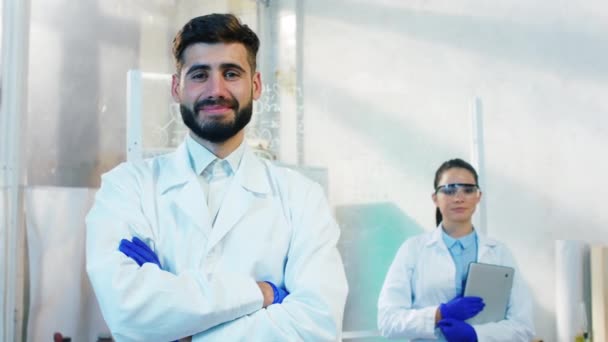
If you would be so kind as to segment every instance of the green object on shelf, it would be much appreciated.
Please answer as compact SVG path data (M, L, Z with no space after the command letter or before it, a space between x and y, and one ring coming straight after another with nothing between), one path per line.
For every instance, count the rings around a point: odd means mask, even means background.
M343 331L368 331L377 329L377 300L388 269L398 249L407 238L422 233L423 228L393 203L387 202L342 206L336 207L336 216L341 228L341 236L338 246L344 262L349 286L349 294L347 300L343 325ZM384 341L379 337L366 339L364 341Z

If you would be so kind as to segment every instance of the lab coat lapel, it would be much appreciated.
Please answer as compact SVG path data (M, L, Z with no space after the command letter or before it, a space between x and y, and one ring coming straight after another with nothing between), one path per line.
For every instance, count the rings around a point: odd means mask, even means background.
M229 188L223 200L217 216L215 224L212 230L208 248L210 250L232 229L249 213L251 208L256 208L253 204L257 201L264 201L271 188L264 163L260 161L246 145L241 163Z
M426 244L428 247L436 249L435 255L436 255L440 258L439 264L444 264L449 266L451 272L455 273L455 267L452 261L452 258L448 249L442 237L442 227L440 224L432 233L431 237Z
M442 236L442 226L438 225L432 233L426 243L426 247L432 249L429 254L426 252L420 265L424 265L430 269L442 270L439 272L432 271L428 272L421 271L421 274L425 274L424 279L427 281L422 285L428 289L428 296L435 302L441 302L452 298L456 295L455 282L456 268L452 258ZM441 286L436 285L441 284Z
M209 215L204 194L196 175L191 167L185 143L182 143L175 152L168 154L161 159L159 178L158 184L161 195L168 196L168 199L173 202L175 216L181 214L185 215L189 218L183 222L191 222L207 235L211 227ZM177 222L183 221L177 217Z
M211 225L208 208L205 201L205 197L197 178L186 183L177 193L174 199L174 202L177 208L188 216L193 223L207 235L209 232Z
M492 263L496 261L493 260L493 250L497 243L496 240L489 238L482 234L477 231L478 245L478 254L477 261L480 262Z

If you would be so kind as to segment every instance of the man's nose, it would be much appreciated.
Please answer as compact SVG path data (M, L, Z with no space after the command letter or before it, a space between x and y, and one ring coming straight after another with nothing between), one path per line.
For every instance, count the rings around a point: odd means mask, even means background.
M219 75L214 75L207 80L206 98L213 98L226 97L227 93L225 80Z

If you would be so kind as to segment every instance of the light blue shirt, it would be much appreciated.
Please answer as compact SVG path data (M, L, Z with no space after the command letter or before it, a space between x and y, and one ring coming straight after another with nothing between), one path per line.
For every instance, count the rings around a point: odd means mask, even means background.
M456 291L457 295L462 295L468 274L468 267L471 262L477 262L477 256L478 246L477 235L475 230L465 236L456 239L446 234L442 226L442 238L447 247L454 262L456 270L455 279Z

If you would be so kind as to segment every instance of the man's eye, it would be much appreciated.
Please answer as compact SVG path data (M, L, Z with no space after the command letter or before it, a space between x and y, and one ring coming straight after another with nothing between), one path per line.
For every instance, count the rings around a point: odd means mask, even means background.
M225 77L228 79L234 79L239 77L241 75L237 72L233 71L226 71L225 73Z
M191 76L191 78L197 80L206 79L207 77L208 76L204 73L196 73Z

